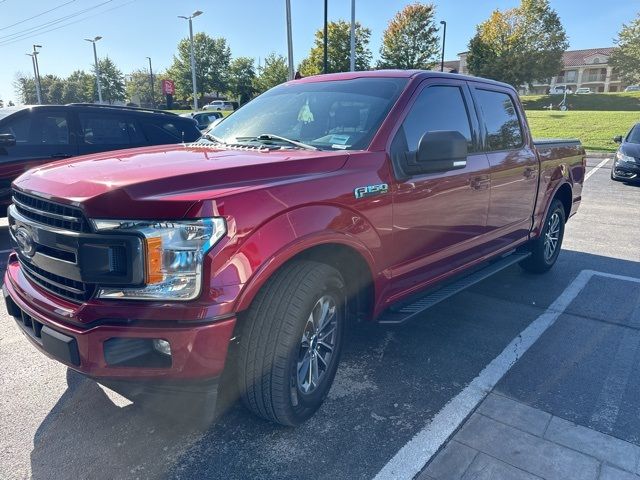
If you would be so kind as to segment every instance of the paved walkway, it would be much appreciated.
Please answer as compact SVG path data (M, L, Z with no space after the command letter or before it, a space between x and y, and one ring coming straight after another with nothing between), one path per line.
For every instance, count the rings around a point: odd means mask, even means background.
M535 479L626 480L639 479L640 447L633 444L576 424L493 392L484 401L443 449L425 468L416 479L421 480L481 480L488 479L523 480Z

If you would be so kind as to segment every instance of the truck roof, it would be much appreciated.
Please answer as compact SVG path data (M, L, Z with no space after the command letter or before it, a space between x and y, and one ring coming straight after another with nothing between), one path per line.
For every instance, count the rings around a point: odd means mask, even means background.
M501 82L484 78L454 73L450 73L428 70L396 70L390 69L388 70L377 70L335 73L317 75L306 77L288 82L292 84L299 83L307 83L342 80L348 80L358 78L419 78L423 79L428 78L447 78L485 83L513 89L511 85Z

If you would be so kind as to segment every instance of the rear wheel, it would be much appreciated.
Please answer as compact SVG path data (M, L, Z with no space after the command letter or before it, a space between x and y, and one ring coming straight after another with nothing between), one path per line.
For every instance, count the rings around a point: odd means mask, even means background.
M344 283L340 273L332 267L312 261L295 261L280 270L259 293L247 312L241 332L239 362L239 386L244 404L256 414L269 420L289 426L298 425L313 415L327 396L335 375L341 354L346 310L346 299Z
M563 204L556 198L552 203L550 208L542 231L539 237L530 243L531 255L520 263L521 267L525 270L535 273L543 273L549 270L555 263L560 252L564 234L566 217Z

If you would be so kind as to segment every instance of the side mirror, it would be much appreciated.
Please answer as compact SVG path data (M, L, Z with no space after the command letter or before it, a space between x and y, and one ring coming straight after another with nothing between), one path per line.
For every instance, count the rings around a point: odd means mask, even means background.
M619 136L614 137L613 141L616 143L622 143L623 139L624 138L620 135L617 135Z
M466 167L468 152L468 145L467 140L461 132L457 131L431 131L424 134L420 140L417 151L408 153L406 169L409 174L442 172Z
M14 135L10 134L0 134L0 147L11 147L16 145L16 140Z

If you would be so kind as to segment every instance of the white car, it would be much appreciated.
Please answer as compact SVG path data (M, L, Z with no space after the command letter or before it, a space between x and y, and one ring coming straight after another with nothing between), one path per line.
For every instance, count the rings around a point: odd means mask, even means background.
M591 94L593 93L591 89L592 88L586 87L580 87L582 88L578 88L575 93L578 94Z
M627 86L624 91L627 92L639 92L640 90L640 85L630 85L632 86Z
M233 105L230 101L215 100L210 103L204 106L203 110L229 111L233 111Z

